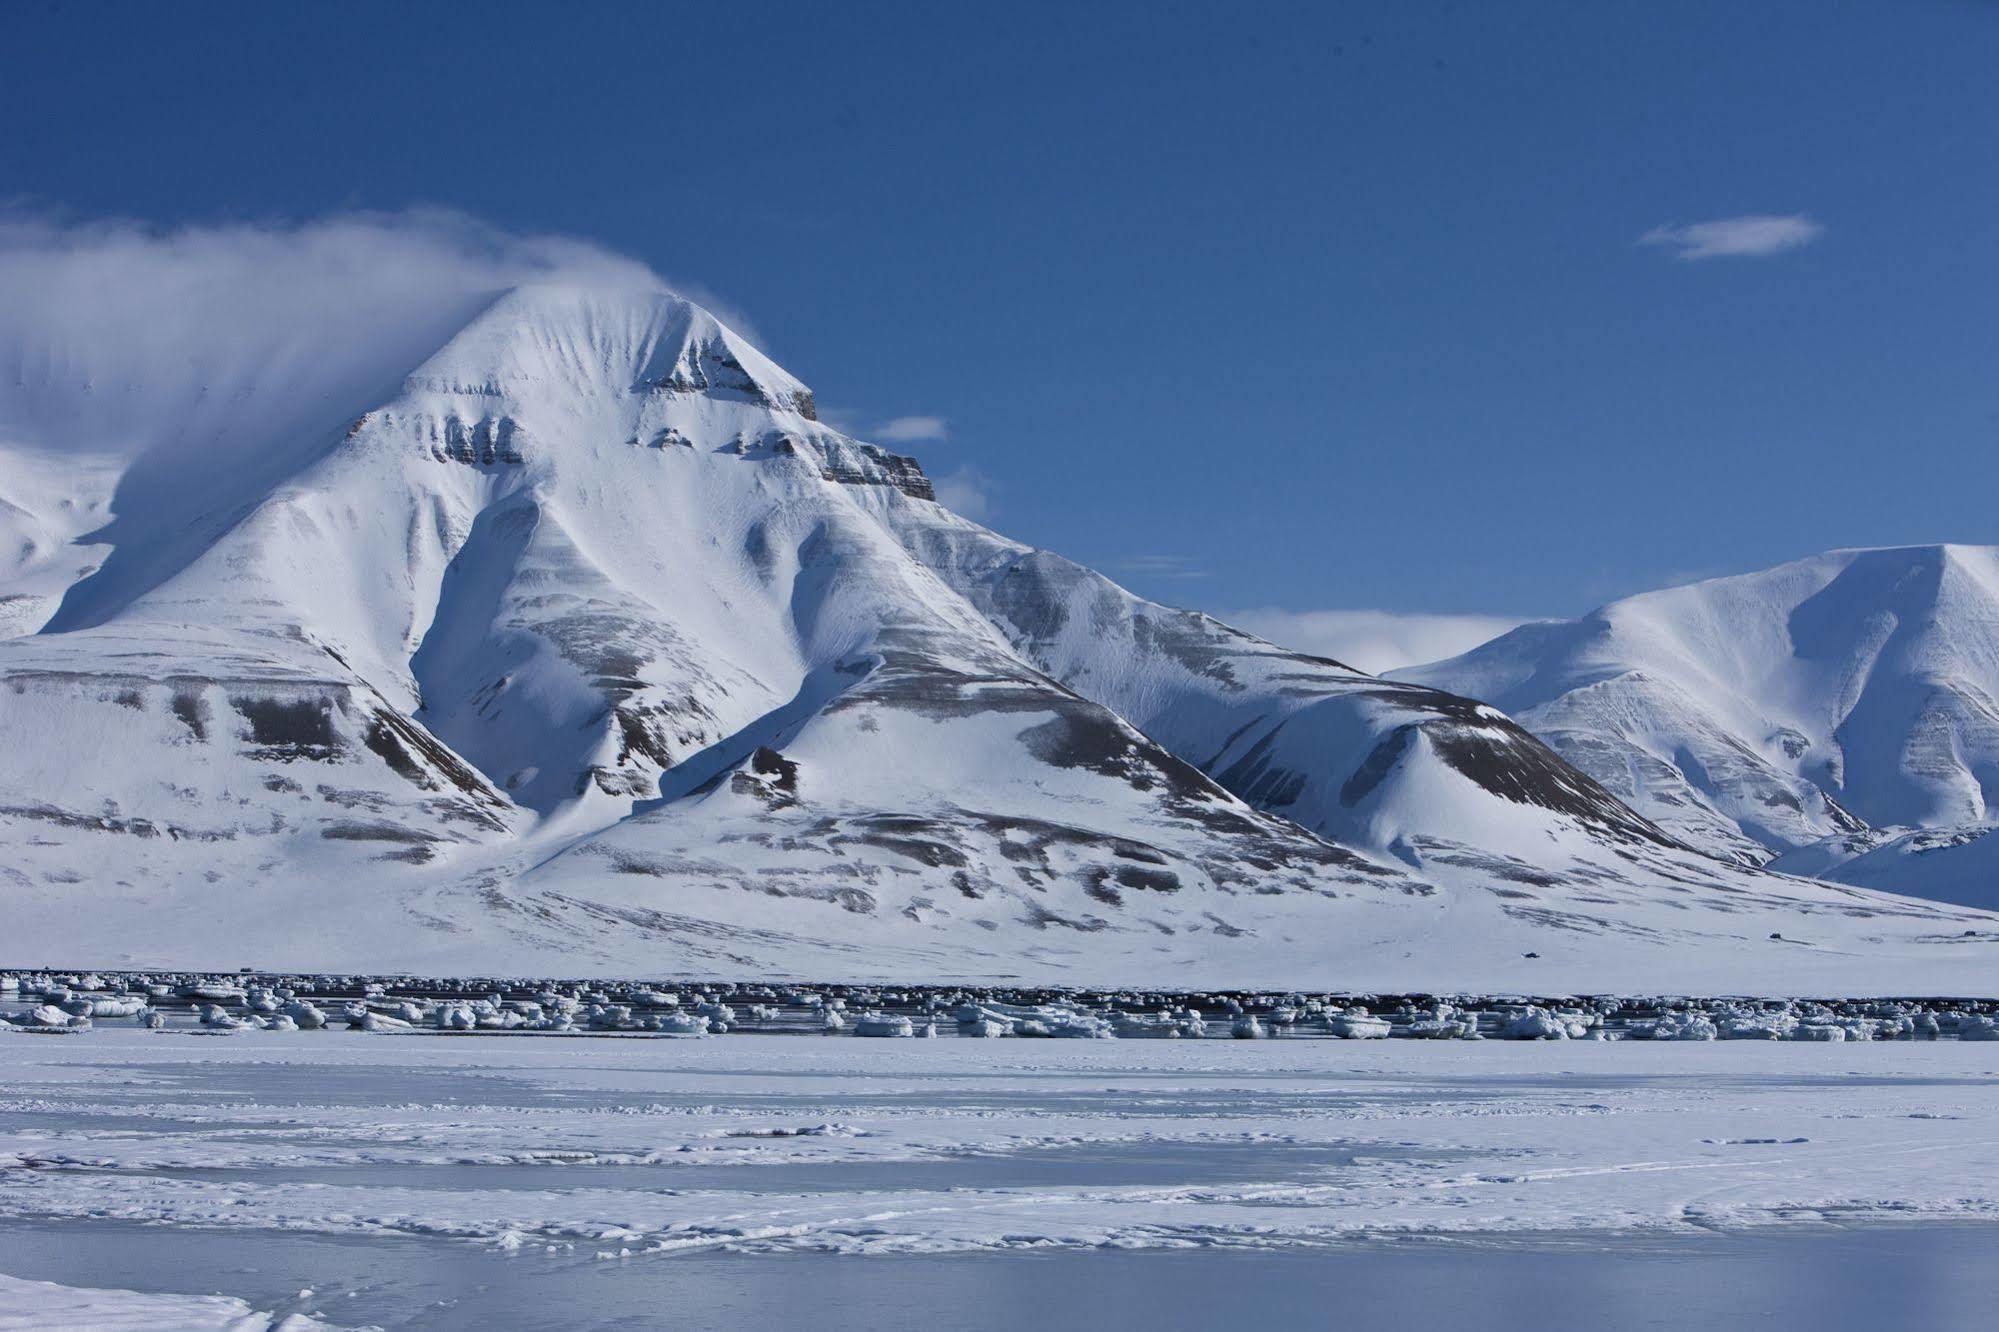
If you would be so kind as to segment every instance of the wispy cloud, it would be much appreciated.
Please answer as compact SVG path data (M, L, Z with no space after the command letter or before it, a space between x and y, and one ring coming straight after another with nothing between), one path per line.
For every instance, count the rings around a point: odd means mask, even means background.
M1197 559L1189 556L1169 554L1146 554L1126 557L1115 562L1113 568L1121 573L1145 577L1178 580L1189 580L1209 577L1210 571Z
M662 289L669 285L642 263L577 238L513 234L447 210L347 214L309 220L160 227L129 220L84 220L0 211L0 363L23 368L0 382L0 426L33 426L45 444L137 451L166 434L190 440L213 437L260 404L273 413L391 384L500 291L526 281L573 280Z
M989 511L995 487L991 480L972 465L961 465L951 472L931 477L938 501L962 516L976 520L985 517Z
M1810 244L1824 234L1825 227L1805 214L1781 215L1754 214L1687 224L1668 224L1655 227L1640 237L1638 244L1667 248L1676 259L1688 262L1727 257L1755 258L1772 256Z
M946 440L949 435L948 423L944 417L932 415L913 415L893 418L878 425L872 432L876 438L889 442L901 443Z
M1378 674L1454 656L1527 622L1522 618L1474 614L1429 614L1366 610L1329 610L1295 611L1269 607L1217 612L1218 619L1285 647L1334 659L1368 672Z

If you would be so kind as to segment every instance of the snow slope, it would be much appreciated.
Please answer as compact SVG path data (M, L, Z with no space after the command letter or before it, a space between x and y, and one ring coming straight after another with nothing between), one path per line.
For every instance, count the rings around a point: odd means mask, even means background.
M1245 799L1329 838L1386 850L1415 864L1445 836L1479 836L1483 844L1535 847L1557 831L1580 831L1609 844L1660 844L1664 836L1498 711L1464 698L1373 677L1334 661L1286 651L1201 614L1143 602L1101 575L1057 556L1016 544L933 506L899 516L894 526L914 553L999 626L1023 656L1070 688L1110 708Z
M1575 622L1527 625L1457 658L1401 673L1410 679L1479 696L1505 709L1639 811L1684 841L1751 864L1778 860L1780 867L1965 901L1999 902L1999 882L1987 877L1980 897L1975 872L1892 871L1904 850L1852 860L1855 851L1895 839L1881 831L1908 828L1957 833L1999 821L1999 549L1949 545L1838 551L1756 573L1649 593L1610 604ZM1934 837L1919 840L1942 863Z
M1987 909L1999 906L1999 837L1990 826L1873 830L1831 837L1777 858L1769 867L1784 873L1824 878L1863 887Z
M14 961L593 972L1128 977L1415 985L1681 984L1723 988L1889 988L1977 975L1993 919L1719 866L1684 849L1492 708L1276 649L1201 616L1144 603L1080 567L1008 542L941 509L918 465L818 423L807 388L700 308L654 288L546 283L493 294L421 350L389 346L407 365L385 389L380 357L289 402L287 375L231 380L240 416L195 393L114 429L54 409L60 378L26 376L0 436L0 514L22 538L0 591L17 610L0 648L0 856ZM62 363L103 396L109 371ZM214 431L227 468L197 444Z

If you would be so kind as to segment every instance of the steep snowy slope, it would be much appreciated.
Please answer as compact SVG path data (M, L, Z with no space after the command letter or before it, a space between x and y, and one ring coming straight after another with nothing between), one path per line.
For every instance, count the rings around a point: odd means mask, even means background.
M1410 679L1475 695L1505 709L1638 810L1683 840L1753 864L1833 838L1826 850L1786 857L1782 865L1846 876L1840 844L1881 842L1870 828L1979 828L1999 818L1999 551L1985 547L1935 546L1835 552L1766 571L1631 597L1570 623L1528 625L1451 661L1403 672ZM1884 869L1865 879L1879 886L1895 878Z
M241 878L281 876L308 895L361 892L354 862L378 881L430 867L478 886L463 915L512 925L506 885L535 862L542 878L663 880L653 896L687 896L687 878L846 913L947 922L955 901L993 900L987 909L1036 931L1103 929L1132 894L1169 898L1193 929L1227 929L1219 893L1420 891L1422 886L1281 821L1257 814L1143 739L1115 716L1048 681L889 538L865 496L929 505L927 481L907 462L812 421L802 387L697 308L660 294L530 288L506 294L407 377L402 393L343 430L296 446L309 458L220 537L177 567L154 567L151 587L92 617L67 617L71 603L110 601L87 576L56 618L98 622L4 644L0 727L17 743L4 808L20 856L10 874L48 911L87 893L184 904L207 896L213 913L245 906ZM552 926L544 903L521 941L596 956ZM742 808L743 829L716 831L685 806ZM599 935L641 932L617 921L585 920Z
M1871 830L1835 836L1778 857L1768 867L1786 874L1823 878L1866 888L1990 910L1999 909L1999 833L1987 825L1961 827Z
M295 405L251 375L248 422L224 415L234 468L219 476L191 441L213 409L200 395L130 452L92 448L89 425L65 424L66 457L39 442L51 390L6 421L8 520L26 534L0 591L27 607L0 648L0 869L17 960L592 972L733 971L1426 985L1890 988L1976 974L1999 921L1712 865L1672 843L1491 708L1281 652L1204 618L1141 603L1086 570L1012 545L942 510L916 464L823 426L806 388L699 308L657 290L548 284L505 291L408 359L393 388L321 387Z
M0 640L39 630L56 610L69 587L95 570L103 549L94 545L87 534L101 525L116 477L115 471L23 449L9 449L0 441Z
M1106 705L1249 802L1330 838L1386 851L1415 863L1451 842L1547 856L1551 837L1562 832L1605 845L1659 845L1668 839L1498 711L1460 697L1368 676L1336 662L1289 652L1199 614L1142 601L1090 569L1007 540L934 506L887 519L912 550L999 626L1022 655L1072 689Z

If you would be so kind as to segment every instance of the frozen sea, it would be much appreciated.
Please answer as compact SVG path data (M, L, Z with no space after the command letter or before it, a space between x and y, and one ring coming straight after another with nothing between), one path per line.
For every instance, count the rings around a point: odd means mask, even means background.
M928 1041L759 1036L677 1039L242 1032L220 1035L101 1028L78 1036L0 1036L0 1327L374 1327L386 1328L1339 1326L1365 1328L1987 1328L1999 1293L1999 1044Z

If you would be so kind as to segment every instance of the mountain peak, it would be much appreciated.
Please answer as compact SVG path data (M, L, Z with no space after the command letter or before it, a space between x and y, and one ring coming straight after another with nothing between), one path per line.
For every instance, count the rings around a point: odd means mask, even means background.
M511 397L636 392L707 393L735 396L815 418L811 391L709 311L665 288L539 281L507 289L408 377L410 389Z
M1758 861L1864 828L1984 826L1999 812L1999 548L1940 544L1834 550L1758 571L1629 596L1576 621L1524 627L1455 659L1406 673L1425 684L1478 694L1508 711L1628 801L1693 845Z

